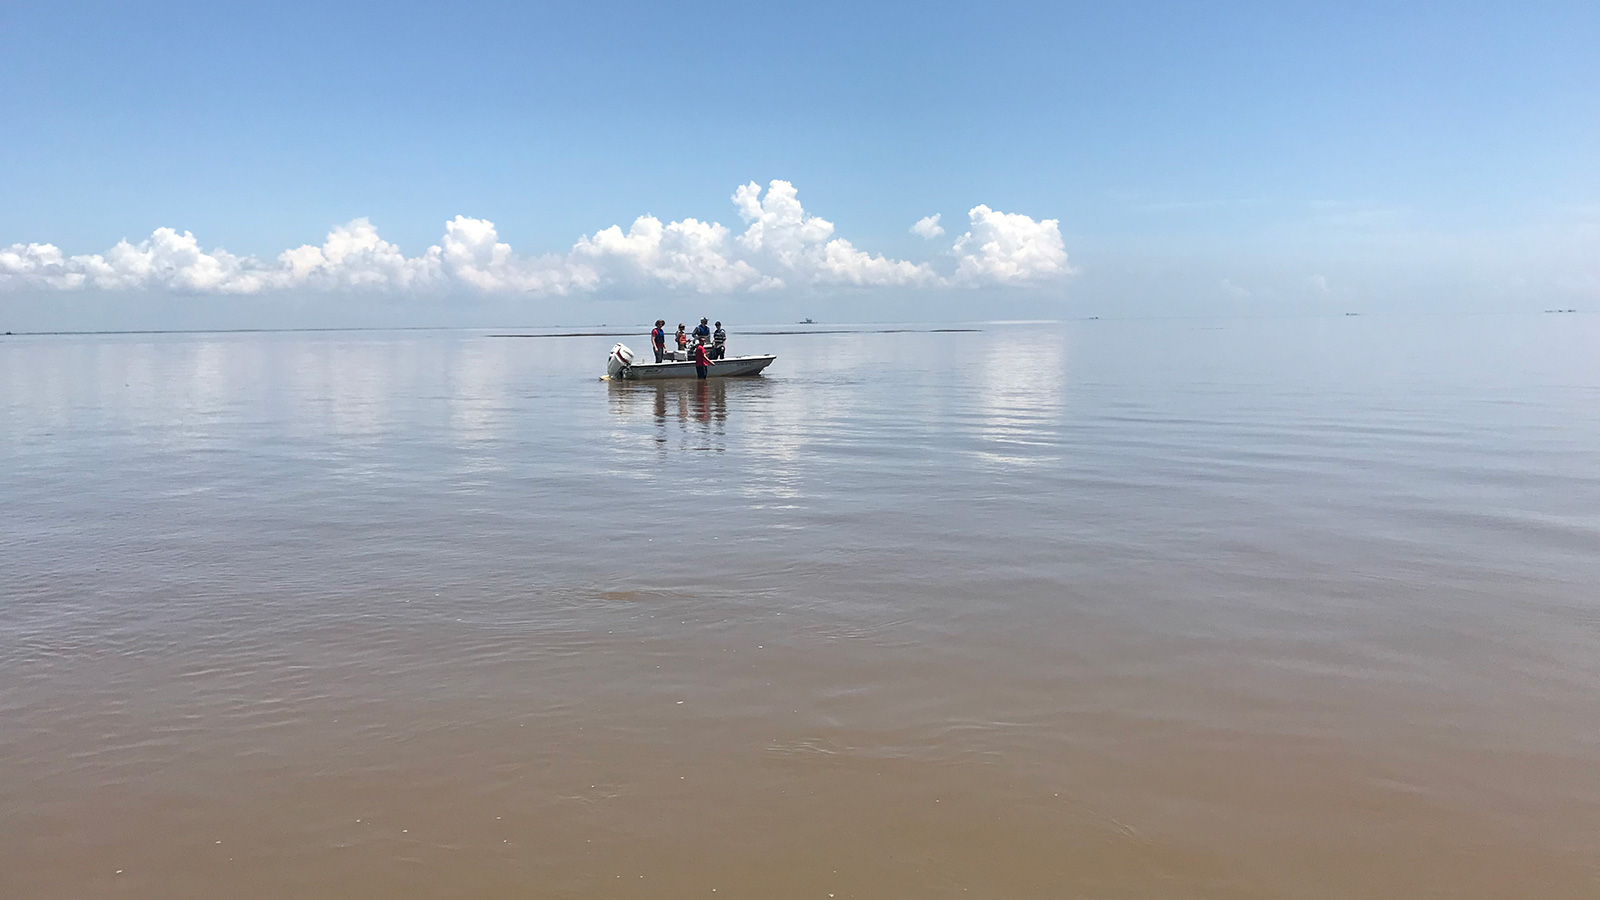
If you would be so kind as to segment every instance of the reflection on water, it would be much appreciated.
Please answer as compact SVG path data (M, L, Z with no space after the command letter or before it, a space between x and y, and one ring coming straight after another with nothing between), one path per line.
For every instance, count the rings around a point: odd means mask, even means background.
M698 485L699 496L710 498L732 491L741 498L736 503L784 503L798 496L799 474L795 465L808 429L799 422L795 387L767 376L702 380L614 381L607 383L614 418L607 441L609 454L619 469L638 474L645 465L656 465L681 451L735 452L739 457L766 462L724 470L713 480L704 468L689 460L679 477Z
M761 337L779 361L760 378L600 383L607 339L496 340L469 333L48 338L0 342L0 897L163 898L514 896L986 897L1594 897L1600 856L1600 591L1600 330L1592 320L1357 320L1085 323L965 332Z
M633 416L642 403L649 402L658 425L665 425L670 417L682 425L692 421L704 424L725 422L727 414L728 379L689 380L674 379L657 381L612 381L608 383L612 397L613 406L620 415Z
M986 348L979 385L984 395L978 403L984 420L981 432L988 442L978 454L988 462L1003 465L1029 465L1054 461L1048 449L1055 445L1066 385L1065 334L1044 332L1009 341L992 342Z
M730 406L755 417L762 416L772 396L769 380L759 377L731 379L713 378L704 380L678 379L651 381L608 381L613 411L623 419L618 424L619 435L637 427L646 407L655 420L654 441L663 444L693 445L699 449L726 450L726 427Z

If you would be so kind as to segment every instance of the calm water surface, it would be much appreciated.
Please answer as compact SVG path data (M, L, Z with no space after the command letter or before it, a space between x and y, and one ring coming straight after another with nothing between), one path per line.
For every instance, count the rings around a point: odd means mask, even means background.
M7 898L1415 898L1600 897L1600 321L1583 315L1516 318L1125 322L983 327L982 332L739 336L733 350L780 354L763 379L635 385L598 382L609 338L500 339L475 332L5 338L0 348L0 894Z

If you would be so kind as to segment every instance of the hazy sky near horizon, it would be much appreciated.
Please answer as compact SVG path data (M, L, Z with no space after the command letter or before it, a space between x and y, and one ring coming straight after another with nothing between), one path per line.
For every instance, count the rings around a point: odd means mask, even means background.
M91 3L9 4L0 31L0 314L21 328L289 324L642 319L663 294L741 307L744 319L778 320L804 310L853 319L1254 312L1514 310L1590 304L1600 298L1600 4L1573 3L875 4L739 4Z

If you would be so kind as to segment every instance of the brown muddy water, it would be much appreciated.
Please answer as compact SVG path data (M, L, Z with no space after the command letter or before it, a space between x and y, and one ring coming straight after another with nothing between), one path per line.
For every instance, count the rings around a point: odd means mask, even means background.
M780 354L763 379L635 385L598 382L610 338L502 339L479 332L36 337L0 341L0 897L31 898L1229 898L1586 898L1600 897L1600 320L1580 315L1487 318L1167 321L982 326L982 332L734 336L734 351Z

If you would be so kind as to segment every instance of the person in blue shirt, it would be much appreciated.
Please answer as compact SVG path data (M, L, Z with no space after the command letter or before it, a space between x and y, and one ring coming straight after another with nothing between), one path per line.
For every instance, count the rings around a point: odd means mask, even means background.
M702 317L698 326L696 326L692 333L695 342L702 344L708 343L711 336L711 330L707 323L709 319Z

